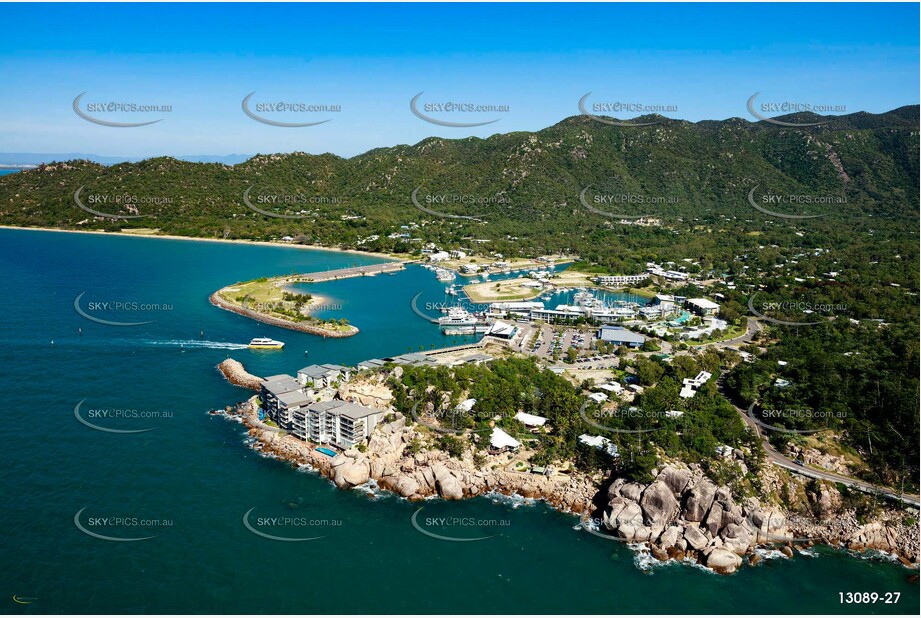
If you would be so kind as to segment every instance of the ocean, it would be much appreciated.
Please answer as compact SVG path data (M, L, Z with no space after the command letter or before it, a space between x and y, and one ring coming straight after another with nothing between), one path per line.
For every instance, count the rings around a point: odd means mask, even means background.
M327 339L263 325L211 306L207 296L222 286L252 278L373 263L376 257L282 247L0 229L0 279L3 283L3 318L0 322L0 379L7 402L0 428L3 508L0 579L6 613L915 613L920 605L916 574L891 561L820 548L791 559L776 557L727 577L694 566L656 563L625 546L581 531L576 518L524 500L490 496L462 502L409 503L370 487L345 493L317 475L250 450L242 426L207 413L245 399L250 393L227 383L214 367L230 356L258 375L293 372L310 363L344 363L471 341L470 337L447 337L412 311L411 300L421 292L420 303L445 302L444 287L431 272L414 265L399 274L350 279L310 286L331 304L325 317L345 317L362 331L350 339ZM244 344L257 335L286 341L285 351L249 351ZM877 592L876 604L841 604L840 592ZM86 314L107 322L143 323L133 326L106 325L79 315L74 302ZM883 603L886 592L900 592L898 603Z

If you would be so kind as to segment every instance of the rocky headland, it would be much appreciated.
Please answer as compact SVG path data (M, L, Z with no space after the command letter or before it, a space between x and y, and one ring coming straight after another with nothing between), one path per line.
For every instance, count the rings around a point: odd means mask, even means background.
M246 425L256 450L298 465L306 465L331 479L339 488L350 489L375 480L379 487L412 501L437 496L451 501L495 493L542 500L560 510L581 516L583 526L614 541L647 545L653 557L662 560L695 561L719 573L730 574L747 562L754 563L760 560L759 548L774 548L791 557L795 550L822 544L855 551L877 550L896 557L906 566L918 568L919 532L916 520L898 506L880 505L870 522L847 507L834 484L811 482L768 466L762 474L766 497L774 494L782 484L787 494L798 496L798 503L783 507L773 501L751 497L737 499L729 487L710 481L699 466L669 461L653 472L653 481L645 483L572 471L568 474L539 475L512 469L506 455L491 456L477 462L471 448L458 458L436 448L417 448L431 437L430 430L393 411L374 431L366 445L328 457L310 444L259 421L256 397L224 412ZM386 389L361 388L352 385L339 396L387 408ZM232 383L258 389L258 378L247 373L240 364L229 359L219 367Z

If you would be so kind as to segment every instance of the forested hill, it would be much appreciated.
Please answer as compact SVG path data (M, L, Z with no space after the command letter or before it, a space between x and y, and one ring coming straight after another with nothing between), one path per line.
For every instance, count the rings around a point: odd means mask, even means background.
M471 238L492 240L487 249L512 254L570 250L627 268L638 249L700 253L704 247L683 233L699 225L773 236L778 229L835 234L845 226L887 225L917 229L919 168L919 107L909 106L878 115L863 113L824 117L798 113L777 120L825 125L795 128L738 119L692 123L656 117L633 118L632 123L657 122L647 126L613 126L585 116L574 116L544 130L462 139L428 138L417 144L376 149L347 160L333 155L282 154L259 155L237 166L183 162L165 157L107 167L81 160L53 164L0 178L0 224L105 229L144 227L187 236L264 239L291 236L303 242L352 247L373 234L382 237L360 245L369 250L413 250L413 246L387 236L406 224L437 221L410 235L458 247ZM618 224L618 216L652 215L661 221L656 231ZM74 193L82 186L82 204L110 215L146 215L136 219L98 220L75 204ZM757 211L746 198L753 188L755 202L782 214L825 216L814 219L783 219ZM822 198L826 203L770 203L772 195ZM414 207L410 194L418 187L417 201L432 211L477 219L442 218ZM263 210L299 218L270 217L251 210L243 200L248 187L252 204ZM731 253L741 249L732 233L716 244ZM271 206L271 195L282 196L287 206Z
M755 364L740 366L727 383L741 402L842 412L842 442L870 464L870 479L889 485L918 482L919 107L914 105L878 115L863 113L832 117L797 114L776 119L790 123L824 123L796 128L738 119L692 123L651 116L630 121L648 126L618 126L579 115L542 130L464 139L429 138L417 144L376 149L353 158L299 153L260 155L234 166L159 158L108 167L85 161L63 162L0 177L0 224L87 229L155 228L164 233L198 237L267 240L290 236L294 242L416 254L427 243L486 254L535 256L563 251L580 255L583 267L623 274L642 272L647 261L672 261L689 270L721 278L722 314L734 323L746 314L755 294L781 305L807 297L814 306L836 306L836 317L811 328L767 325L761 342L769 347ZM793 388L775 392L782 359ZM792 317L795 322L814 322L811 316ZM704 294L704 290L686 289L681 294Z

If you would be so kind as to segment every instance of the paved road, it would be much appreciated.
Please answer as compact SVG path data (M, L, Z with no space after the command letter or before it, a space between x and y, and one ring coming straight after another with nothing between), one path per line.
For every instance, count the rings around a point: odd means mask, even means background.
M794 460L777 451L769 442L761 430L761 426L748 415L747 411L732 404L745 423L761 438L761 443L769 461L796 474L807 477L839 483L866 493L882 495L917 507L921 506L918 495L907 494L903 495L891 488L878 486L847 476L799 464Z
M746 333L738 337L705 345L720 348L736 347L750 343L756 334L762 330L762 325L758 319L750 316L747 320L747 326Z

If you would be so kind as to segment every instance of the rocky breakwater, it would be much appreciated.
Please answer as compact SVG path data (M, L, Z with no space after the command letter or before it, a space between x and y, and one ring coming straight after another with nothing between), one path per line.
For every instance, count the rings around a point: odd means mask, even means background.
M241 363L231 358L227 358L218 365L218 369L230 383L252 390L260 391L260 384L263 379L247 372Z
M297 322L268 314L227 301L221 296L227 289L223 288L212 294L209 298L210 303L217 307L260 322L270 325L329 338L342 338L354 336L360 332L358 328L350 325L344 330L324 327L322 322L317 321L311 322Z
M757 498L747 498L737 503L728 487L718 485L704 476L699 468L689 468L682 465L668 465L659 472L652 483L644 484L617 479L609 486L602 522L614 537L625 542L648 543L652 553L657 559L695 560L719 573L728 574L737 570L747 555L753 563L760 559L753 552L757 547L778 546L785 555L792 556L794 547L811 545L816 542L860 549L874 548L901 556L904 562L917 562L917 541L912 551L910 535L877 522L865 525L841 526L841 517L835 517L822 521L803 519L775 506L763 505Z

